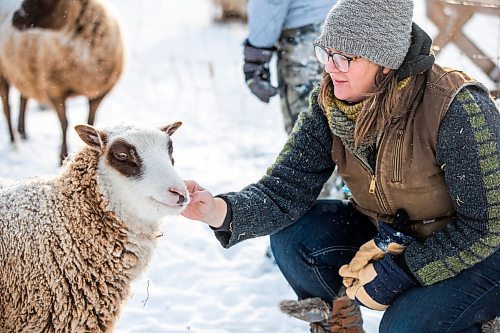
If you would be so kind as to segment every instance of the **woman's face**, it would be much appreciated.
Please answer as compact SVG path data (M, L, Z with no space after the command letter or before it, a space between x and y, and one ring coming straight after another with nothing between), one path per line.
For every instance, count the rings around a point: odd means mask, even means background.
M351 102L358 102L364 99L368 93L373 92L375 87L375 77L380 67L380 66L364 58L360 58L350 61L348 72L344 73L338 70L330 56L329 59L325 64L325 70L331 77L334 87L334 91L335 97L341 100ZM348 57L354 57L354 55L346 53L341 53ZM329 53L339 52L334 49L328 49ZM384 75L389 72L389 68L384 68Z

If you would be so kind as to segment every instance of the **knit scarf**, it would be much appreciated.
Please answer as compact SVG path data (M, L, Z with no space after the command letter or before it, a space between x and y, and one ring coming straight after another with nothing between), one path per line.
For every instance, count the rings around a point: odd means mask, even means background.
M361 101L355 104L347 103L335 97L333 89L329 89L325 104L325 113L332 133L340 138L345 147L355 155L366 160L371 147L375 144L375 140L371 142L363 142L359 147L355 147L354 142L354 135L355 125L360 112L364 108L365 101ZM407 87L410 81L410 77L398 82L398 91L401 92Z

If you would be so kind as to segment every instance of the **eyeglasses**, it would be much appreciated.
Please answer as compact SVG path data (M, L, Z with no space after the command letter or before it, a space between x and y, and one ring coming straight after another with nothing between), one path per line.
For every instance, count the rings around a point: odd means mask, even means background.
M317 58L321 64L325 65L331 57L334 64L339 71L345 73L349 72L350 62L361 58L360 56L349 57L339 53L331 53L321 46L317 45L314 46L315 53Z

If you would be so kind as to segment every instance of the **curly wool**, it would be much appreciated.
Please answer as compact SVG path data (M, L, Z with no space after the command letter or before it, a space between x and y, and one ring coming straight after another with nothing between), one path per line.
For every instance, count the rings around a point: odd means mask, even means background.
M124 223L116 218L113 212L107 210L107 201L99 191L96 177L98 154L87 147L76 155L73 161L67 164L60 175L54 179L32 178L20 183L8 184L0 187L0 282L0 332L111 332L122 302L128 296L130 280L137 274L140 267L138 258L145 256L138 247L128 240L128 231ZM156 239L156 235L145 235L151 243Z

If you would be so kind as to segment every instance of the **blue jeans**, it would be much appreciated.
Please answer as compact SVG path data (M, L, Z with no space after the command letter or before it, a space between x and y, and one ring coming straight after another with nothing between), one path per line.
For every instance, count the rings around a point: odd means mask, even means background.
M342 285L341 278L338 274L339 267L349 262L361 245L375 236L377 231L373 224L363 215L356 211L351 205L339 200L318 200L315 206L298 222L271 236L271 247L278 266L299 298L319 297L329 302L335 297ZM380 326L380 332L398 333L437 332L480 332L480 323L500 315L500 255L498 251L485 260L451 278L429 286L416 287L404 293L385 311Z

